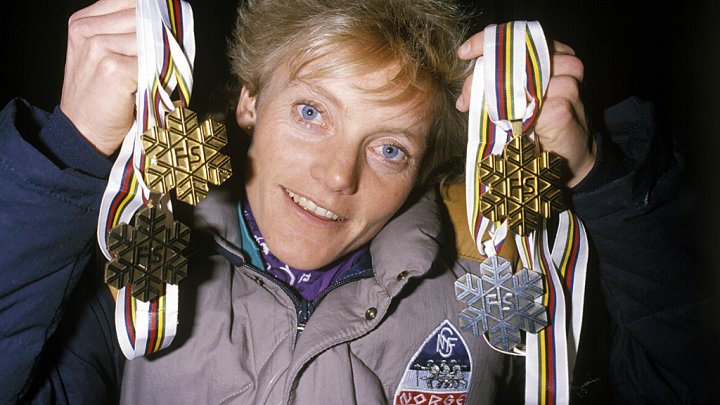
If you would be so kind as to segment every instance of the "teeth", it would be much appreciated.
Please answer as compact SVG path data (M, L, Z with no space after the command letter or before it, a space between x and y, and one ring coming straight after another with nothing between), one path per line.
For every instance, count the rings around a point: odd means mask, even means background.
M324 217L331 220L336 221L342 219L337 215L330 211L324 208L318 206L312 201L304 197L297 195L291 191L286 189L286 191L291 198L292 198L294 202L307 211L311 212L320 217Z

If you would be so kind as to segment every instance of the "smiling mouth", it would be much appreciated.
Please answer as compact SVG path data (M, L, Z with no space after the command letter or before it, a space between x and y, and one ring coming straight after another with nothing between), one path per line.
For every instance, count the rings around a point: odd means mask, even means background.
M285 189L286 192L291 199L299 206L305 210L321 218L330 220L335 221L340 221L346 219L337 215L331 211L325 208L319 206L312 201L304 197L300 196L289 190Z

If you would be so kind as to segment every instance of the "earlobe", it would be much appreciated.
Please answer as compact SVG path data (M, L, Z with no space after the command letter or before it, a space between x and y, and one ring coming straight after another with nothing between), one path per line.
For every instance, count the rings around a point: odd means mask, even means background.
M249 134L251 133L251 129L254 127L256 118L256 96L251 96L247 86L243 86L240 95L236 111L236 121L241 129Z

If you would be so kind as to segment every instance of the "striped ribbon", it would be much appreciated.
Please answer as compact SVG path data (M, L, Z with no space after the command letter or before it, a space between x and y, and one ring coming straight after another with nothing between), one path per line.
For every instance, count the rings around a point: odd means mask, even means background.
M525 134L534 137L533 129L550 79L550 55L542 28L537 21L515 21L502 24L488 26L485 30L484 56L476 61L471 93L466 169L466 201L468 224L479 252L484 256L495 255L502 247L508 234L507 223L492 223L480 213L480 197L488 189L480 182L478 166L481 160L491 154L500 155L513 136ZM563 404L569 402L569 388L581 330L586 268L589 251L584 226L572 212L566 211L560 214L558 231L552 253L549 248L545 221L539 230L525 237L513 235L523 266L545 274L546 290L542 298L544 306L548 309L549 326L537 334L526 334L526 404ZM483 242L486 233L490 237Z
M175 108L174 97L182 107L189 104L192 87L192 65L195 55L194 29L192 10L189 4L180 0L137 0L136 13L138 48L138 90L136 94L136 105L135 120L124 140L112 170L101 204L97 232L99 247L108 260L113 259L107 244L109 231L119 223L130 223L135 212L151 198L149 189L142 179L145 158L141 138L143 133L154 126L164 125L165 115ZM151 353L166 347L171 343L176 331L178 294L177 286L165 284L165 296L146 302L133 299L126 287L119 290L116 305L116 328L120 346L125 356L129 359ZM172 210L169 198L163 198L162 207Z
M570 402L569 389L581 332L586 270L589 252L588 242L583 224L572 211L565 211L560 214L560 221L552 251L549 248L546 226L544 226L533 243L526 238L516 237L523 262L531 255L533 268L543 273L548 281L543 302L548 311L548 318L552 320L550 325L535 335L527 335L526 384L526 403L549 404L565 404Z

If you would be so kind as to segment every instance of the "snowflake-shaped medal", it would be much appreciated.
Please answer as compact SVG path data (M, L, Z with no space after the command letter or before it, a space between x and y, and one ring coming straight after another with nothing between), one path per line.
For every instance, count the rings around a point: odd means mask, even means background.
M562 176L562 159L548 152L536 153L536 144L524 136L516 136L506 146L502 156L490 155L481 161L478 168L480 181L489 188L480 198L480 209L483 215L492 221L501 222L507 219L509 229L519 235L526 236L536 229L541 218L550 218L553 214L561 211L563 207L561 189L555 185Z
M520 330L536 334L548 324L545 308L534 300L543 294L543 279L541 274L524 268L516 274L512 273L510 262L499 256L491 256L480 265L480 277L468 272L455 282L456 298L469 306L459 313L462 330L470 329L475 336L486 331L490 345L504 351L509 351L521 343Z
M132 296L143 301L149 301L163 294L164 283L176 284L187 275L187 259L182 253L189 245L190 229L181 223L173 220L167 212L154 207L145 207L134 215L134 226L123 223L116 226L109 233L108 247L115 258L106 264L105 273L105 282L119 289L130 284Z
M178 200L194 205L206 197L209 190L209 183L219 185L232 175L232 171L229 157L220 153L220 149L227 144L226 126L209 119L198 124L197 113L180 106L166 116L166 128L154 127L145 132L142 137L146 158L144 179L149 188L156 192L166 193L175 187Z

